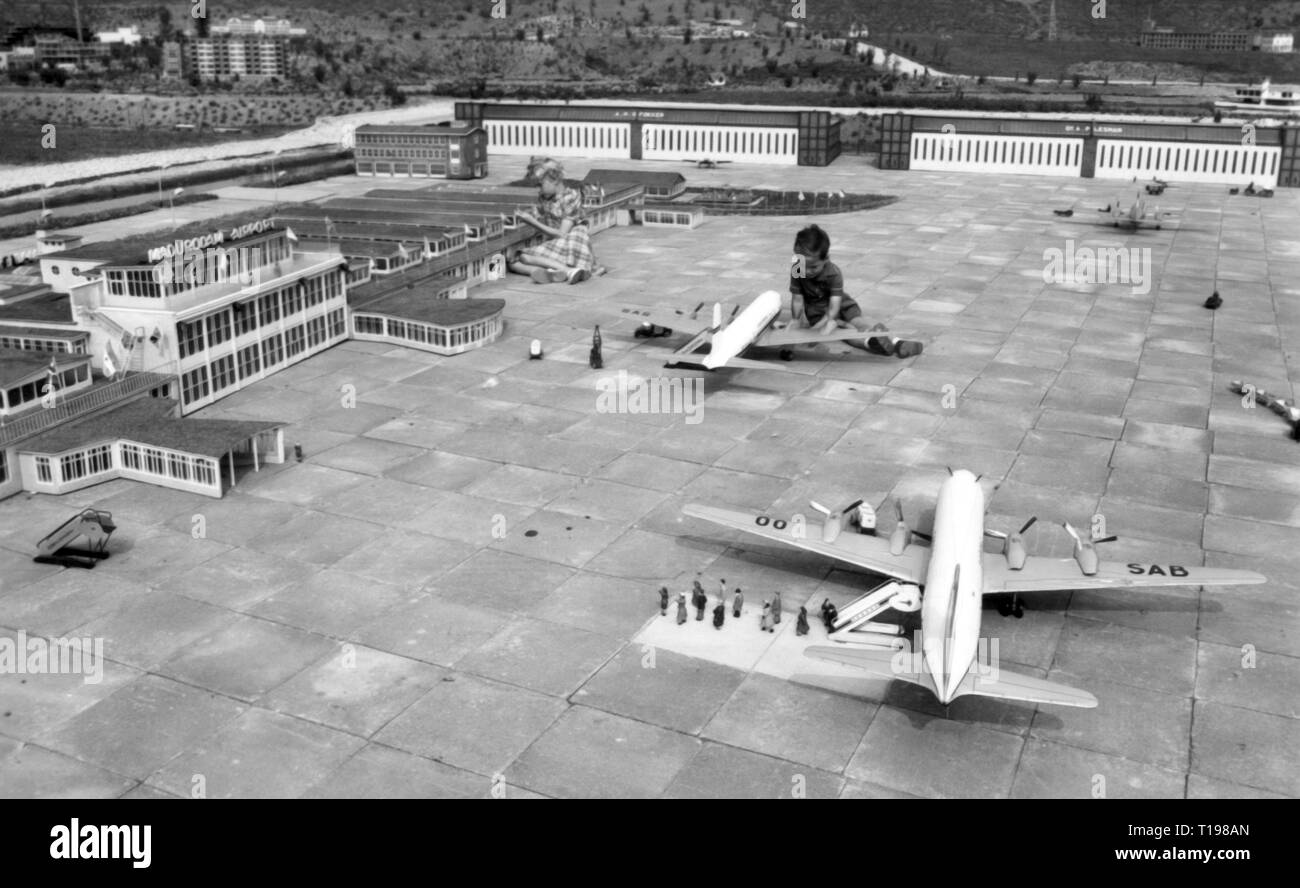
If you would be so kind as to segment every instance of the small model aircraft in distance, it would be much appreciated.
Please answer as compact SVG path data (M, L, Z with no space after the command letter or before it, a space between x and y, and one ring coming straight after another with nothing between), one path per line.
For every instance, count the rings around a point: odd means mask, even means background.
M829 334L822 334L812 327L776 327L773 323L782 310L782 298L776 290L762 292L748 306L732 305L727 313L722 303L714 303L711 316L699 317L706 304L701 302L691 311L650 310L630 307L622 309L619 316L632 318L641 322L640 336L670 335L675 329L688 325L703 326L689 341L669 354L666 366L694 365L713 370L724 366L757 369L787 369L779 363L741 358L741 354L751 347L774 347L788 353L793 345L853 340L864 341L877 337L891 337L889 331L863 332L851 327L841 328ZM710 346L706 354L698 351L706 345Z
M1255 572L1160 563L1100 561L1095 546L1103 540L1085 540L1066 523L1074 544L1073 558L1061 559L1027 555L1021 535L1033 522L1008 535L985 528L985 496L978 477L967 470L950 471L938 492L933 531L928 537L909 529L901 517L888 538L848 530L859 520L857 504L833 512L814 504L828 519L822 524L774 519L760 513L738 512L696 503L684 506L684 514L830 557L893 578L840 610L833 639L840 642L856 628L861 639L888 628L897 636L900 628L870 621L889 607L902 612L921 611L921 652L910 655L896 649L906 642L893 638L894 644L810 646L805 655L858 668L878 677L903 680L928 689L945 705L964 694L1088 708L1098 705L1091 693L1034 677L1015 674L978 660L983 597L1011 594L1016 610L1020 593L1157 586L1263 584L1267 578ZM985 536L1003 539L1003 553L987 554L982 550ZM917 538L930 540L927 547L913 541Z
M1145 195L1139 193L1133 204L1127 207L1123 206L1119 198L1104 208L1099 208L1098 212L1110 214L1112 226L1133 230L1148 228L1161 229L1164 219L1177 218L1177 214L1170 212L1162 212L1157 204L1152 210L1148 208Z
M706 158L700 160L688 159L684 159L684 163L693 163L700 169L714 169L723 164L733 162L729 160L714 160Z

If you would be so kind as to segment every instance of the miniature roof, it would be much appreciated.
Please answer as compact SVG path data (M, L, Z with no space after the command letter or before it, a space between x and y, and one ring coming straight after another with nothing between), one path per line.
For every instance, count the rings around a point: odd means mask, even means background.
M257 434L285 426L285 422L175 418L171 416L176 402L158 398L141 398L111 410L60 425L25 442L20 448L21 452L59 453L104 441L121 439L198 455L219 458Z
M453 123L434 123L421 125L401 124L364 124L356 127L355 133L426 134L433 134L446 133L463 134L482 128L478 125L462 122Z
M422 322L444 327L454 327L482 320L501 313L505 306L505 301L501 299L460 299L432 298L432 291L439 287L452 285L456 282L446 278L430 280L423 288L419 285L382 296L362 306L352 306L353 312L366 312L388 315L402 319Z
M90 331L71 327L58 328L50 327L18 326L14 325L0 324L0 336L11 336L53 339L73 341L79 339L89 337Z
M683 183L687 180L681 173L668 171L599 169L591 169L583 179L583 183L629 183L647 185L669 186Z
M52 292L0 306L0 321L45 322L72 324L73 320L70 297L66 294Z
M57 368L61 369L89 362L92 356L86 354L78 354L42 352L0 348L0 387L8 387L21 384L33 378L38 378L45 374L52 360Z

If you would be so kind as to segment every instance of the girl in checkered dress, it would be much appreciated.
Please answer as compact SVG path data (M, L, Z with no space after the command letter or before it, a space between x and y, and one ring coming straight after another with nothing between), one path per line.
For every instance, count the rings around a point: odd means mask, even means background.
M563 167L551 158L533 158L528 170L529 176L539 182L539 199L533 214L519 212L518 218L532 225L550 238L541 244L513 253L507 266L514 272L531 276L536 283L581 282L596 274L604 273L604 267L597 266L590 242L590 234L583 217L582 192L565 185Z

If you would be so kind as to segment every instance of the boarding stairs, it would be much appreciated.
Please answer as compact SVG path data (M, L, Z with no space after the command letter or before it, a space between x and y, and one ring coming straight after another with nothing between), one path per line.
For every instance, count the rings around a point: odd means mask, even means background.
M108 558L107 544L109 538L116 528L108 511L85 509L65 522L37 543L37 555L33 560L39 563L59 564L65 567L94 568L98 561ZM80 536L86 536L87 548L74 548L69 545Z
M129 331L100 309L91 309L88 314L90 319L112 334L121 347L122 366L118 368L119 372L141 372L143 368L143 344L145 337L144 327L137 327L134 332Z
M840 610L829 637L836 642L849 643L896 650L904 648L908 643L902 637L903 627L896 624L878 622L874 619L892 608L906 614L919 609L919 594L916 586L890 581L861 596Z

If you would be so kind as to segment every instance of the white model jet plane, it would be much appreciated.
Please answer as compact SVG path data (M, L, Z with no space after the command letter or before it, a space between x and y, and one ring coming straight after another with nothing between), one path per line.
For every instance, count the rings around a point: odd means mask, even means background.
M1138 193L1133 203L1128 208L1123 207L1119 198L1104 208L1099 209L1099 212L1110 214L1112 226L1133 230L1139 230L1143 228L1153 228L1160 230L1165 219L1176 219L1178 214L1171 212L1162 212L1157 204L1152 210L1148 208L1145 194Z
M828 516L826 523L792 522L699 504L686 505L685 514L824 555L895 578L844 608L837 626L836 641L858 623L877 631L887 624L870 625L870 618L890 607L906 612L921 609L921 656L861 646L811 646L805 655L863 669L879 677L900 679L929 689L944 705L964 694L1090 708L1098 704L1092 694L1034 677L1015 674L977 662L983 596L1065 590L1153 586L1262 584L1267 579L1255 572L1168 564L1114 563L1099 560L1093 542L1084 540L1066 524L1075 542L1074 558L1060 559L1026 555L1020 533L1007 535L985 529L985 496L976 476L965 470L952 471L939 490L931 544L927 547L913 543L916 533L900 520L889 538L846 531L857 514L851 506L835 512L813 505ZM989 555L982 552L985 535L1005 540L1003 554Z
M782 299L778 291L770 290L762 293L743 309L737 304L727 313L721 303L715 303L710 321L699 318L705 304L701 303L691 311L658 311L636 308L623 308L619 315L639 320L644 328L662 328L669 332L689 324L698 327L705 324L688 342L675 350L668 357L667 366L696 365L712 370L723 366L765 369L785 369L775 362L743 359L739 356L750 347L774 347L786 352L794 345L852 340L865 341L878 336L889 337L889 331L862 332L852 327L842 327L829 334L821 334L813 327L775 326L774 322L782 310ZM708 353L696 353L706 345L710 346Z

